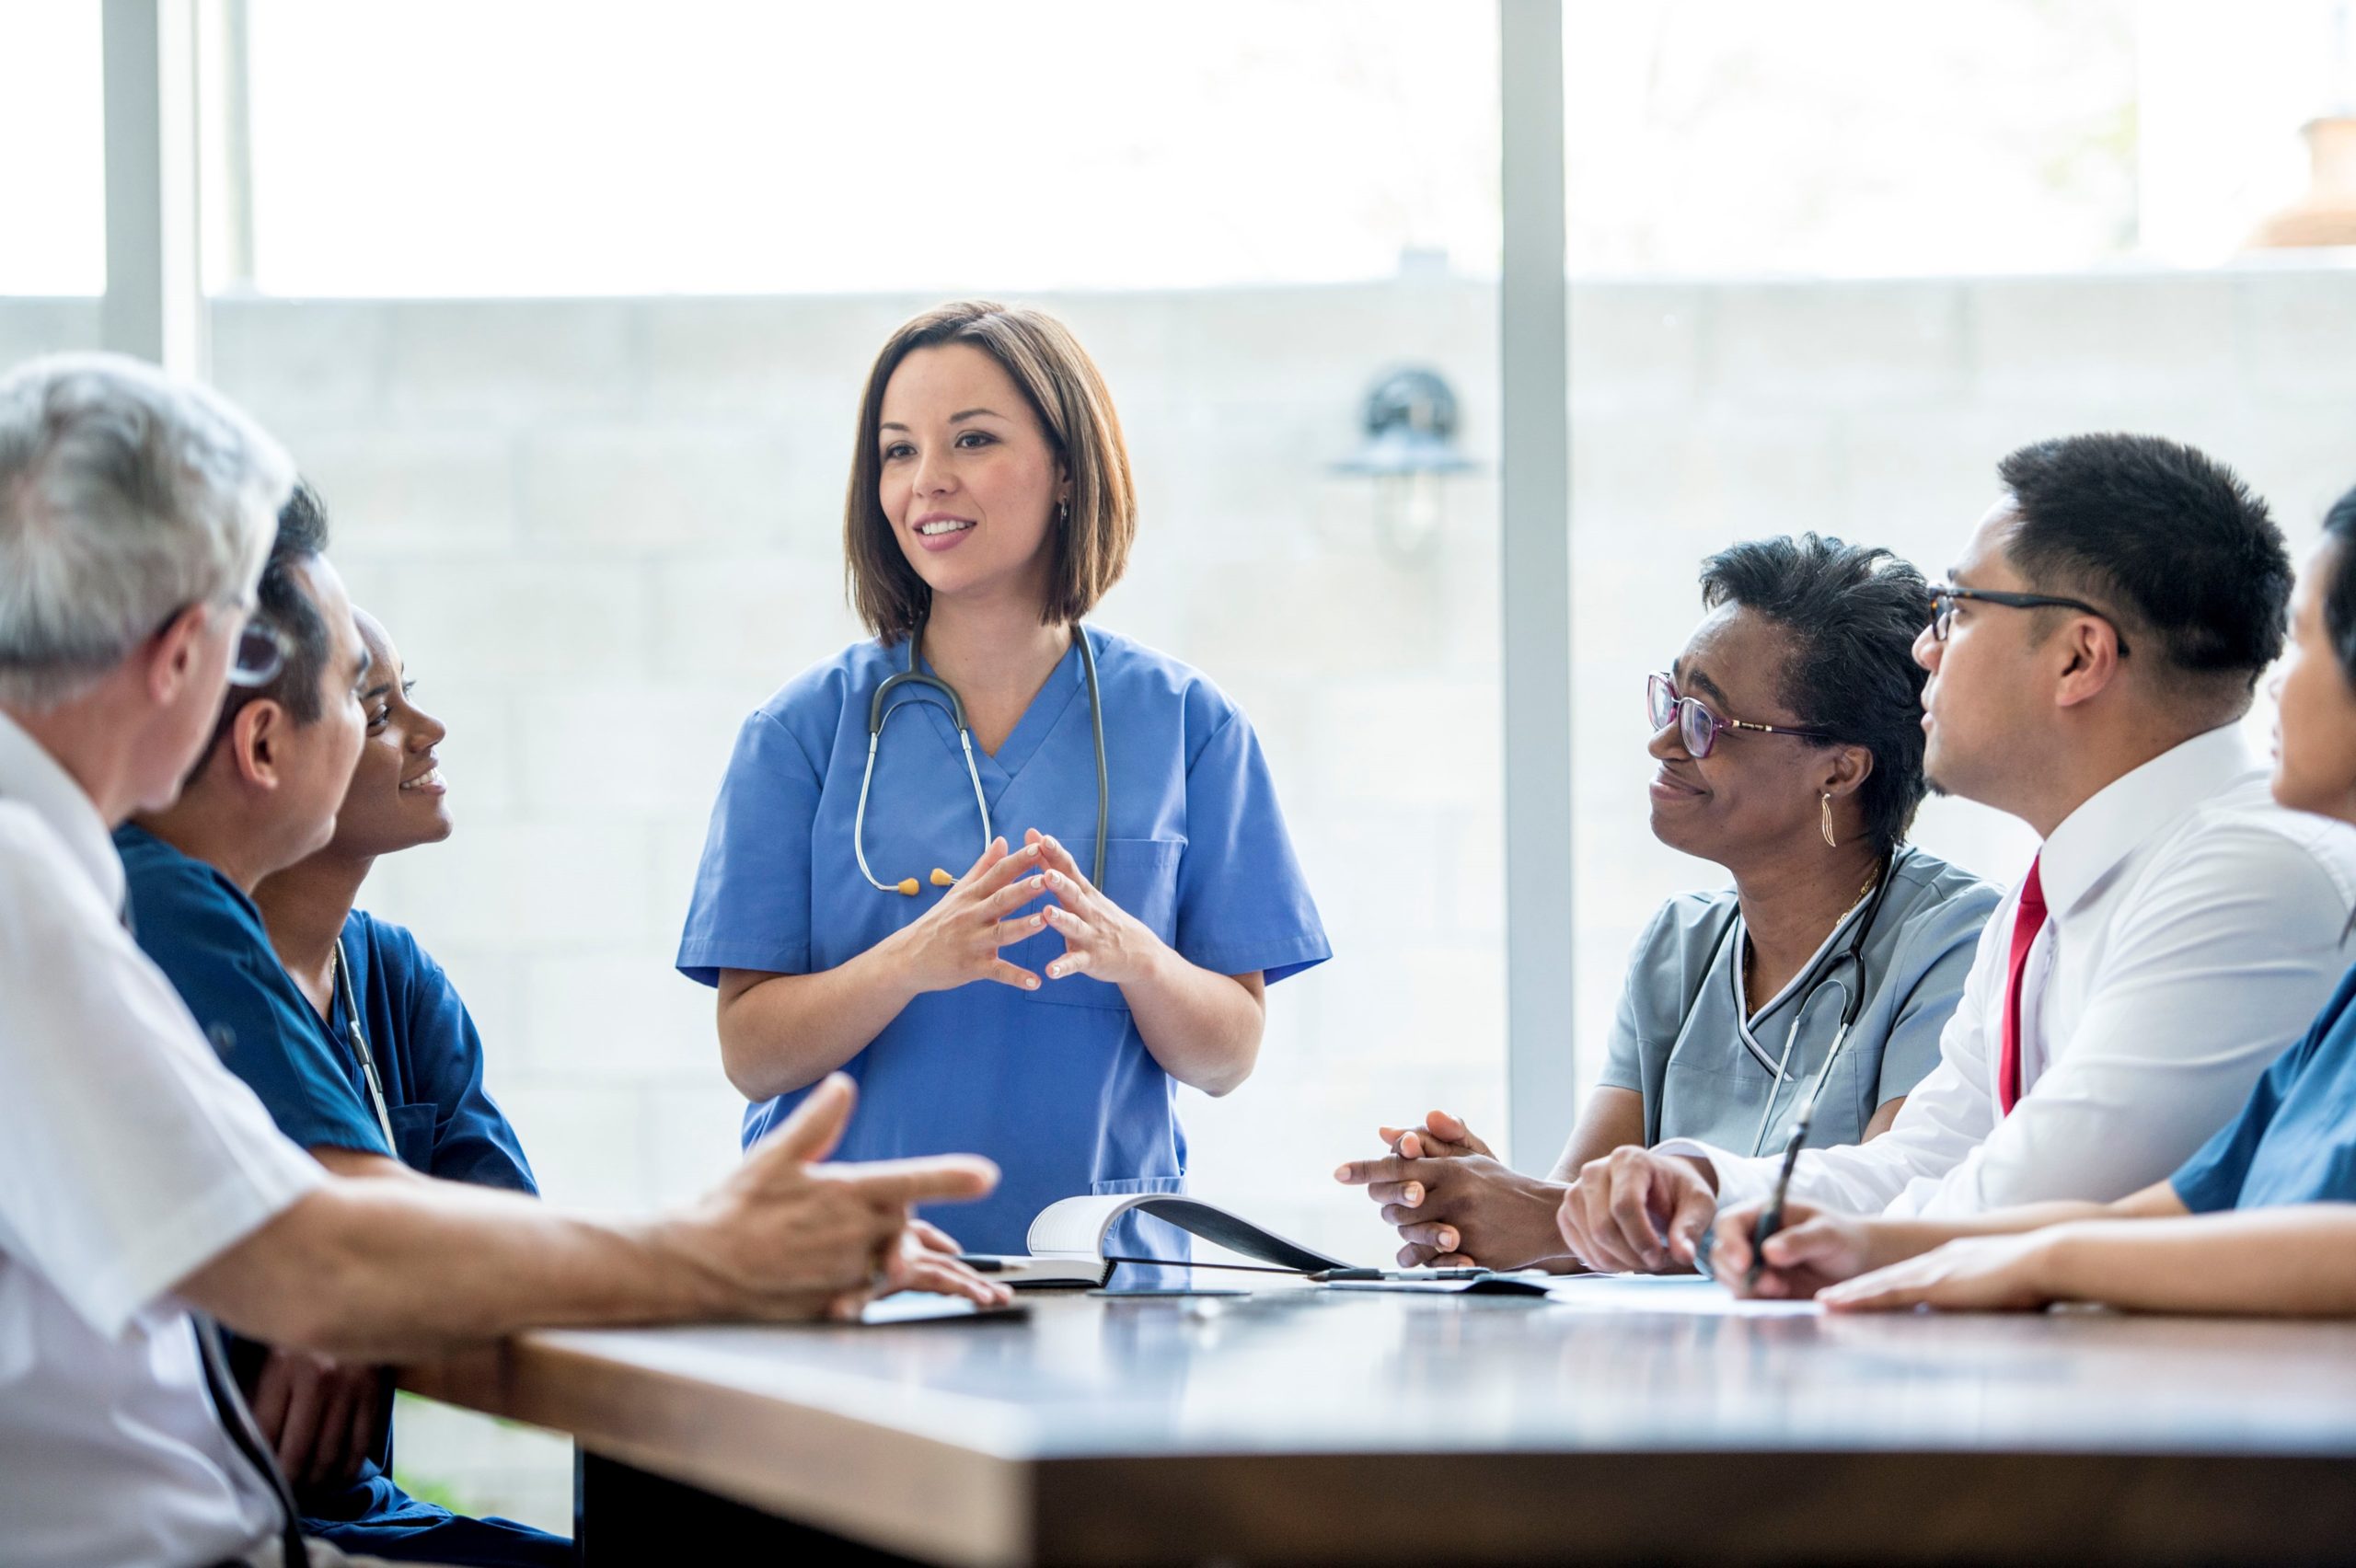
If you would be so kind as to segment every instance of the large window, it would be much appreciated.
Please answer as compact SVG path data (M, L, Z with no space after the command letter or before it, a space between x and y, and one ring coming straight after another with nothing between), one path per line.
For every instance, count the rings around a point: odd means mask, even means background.
M616 1206L683 1194L733 1162L736 1101L721 1075L709 995L669 970L703 828L736 722L788 676L858 635L840 602L840 497L858 382L892 325L944 294L996 292L1062 312L1106 370L1138 466L1144 521L1131 571L1100 617L1202 668L1242 702L1261 732L1342 963L1276 987L1261 1068L1243 1093L1185 1105L1199 1186L1355 1256L1386 1251L1373 1212L1329 1175L1382 1122L1445 1102L1496 1126L1504 1082L1496 578L1497 36L1489 9L1325 0L1198 6L1185 18L1108 6L819 7L583 6L321 6L251 0L250 279L221 278L211 321L216 376L283 432L327 497L355 596L384 617L455 727L445 748L462 826L447 850L387 861L368 894L418 928L486 1012L492 1072L552 1193ZM1435 373L1459 406L1447 474L1356 472L1369 391L1402 367Z
M1003 10L926 0L891 6L782 6L752 0L693 0L664 6L445 0L369 7L252 0L254 285L283 295L523 295L1161 288L1391 278L1406 250L1486 273L1496 254L1494 38L1486 17L1395 0L1366 5L1213 1L1176 17L1152 8L1054 0Z
M2017 444L2072 432L2122 427L2189 439L2241 468L2301 541L2356 470L2343 433L2356 403L2356 276L2346 250L2246 251L2260 224L2307 188L2302 121L2354 103L2344 7L2306 3L2236 7L2120 0L1993 0L1969 11L1830 0L1765 6L1703 0L1565 7L1570 246L1578 1067L1592 1081L1631 946L1666 893L1726 883L1722 870L1670 853L1647 835L1643 677L1674 659L1699 608L1695 579L1702 557L1735 538L1812 529L1892 548L1937 576L1997 490L1995 462ZM2035 847L2025 826L1976 805L1934 798L1921 813L1915 841L2002 884L2018 878Z
M49 0L0 0L0 145L10 149L7 174L0 181L0 296L99 295L106 285L104 149L100 8L98 5L55 4Z

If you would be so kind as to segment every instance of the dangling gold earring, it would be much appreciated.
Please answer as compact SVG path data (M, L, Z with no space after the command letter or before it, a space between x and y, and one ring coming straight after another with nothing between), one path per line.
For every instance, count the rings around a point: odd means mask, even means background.
M1837 847L1838 844L1834 834L1831 809L1831 796L1828 790L1821 796L1821 835L1828 847Z

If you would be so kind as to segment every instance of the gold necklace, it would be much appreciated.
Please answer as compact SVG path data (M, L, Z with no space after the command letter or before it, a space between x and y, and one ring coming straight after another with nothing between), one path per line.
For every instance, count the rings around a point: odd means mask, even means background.
M1860 887L1856 897L1849 908L1837 917L1826 940L1865 902L1886 874L1885 863L1877 860ZM1756 950L1746 928L1740 956L1746 997L1754 988Z

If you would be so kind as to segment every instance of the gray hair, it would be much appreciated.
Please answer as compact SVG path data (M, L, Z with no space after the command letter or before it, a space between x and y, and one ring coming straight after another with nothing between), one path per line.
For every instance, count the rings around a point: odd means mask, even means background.
M280 444L219 394L124 356L75 354L36 359L0 377L0 700L34 711L55 706L92 684L179 611L199 604L242 601L251 594L296 473Z

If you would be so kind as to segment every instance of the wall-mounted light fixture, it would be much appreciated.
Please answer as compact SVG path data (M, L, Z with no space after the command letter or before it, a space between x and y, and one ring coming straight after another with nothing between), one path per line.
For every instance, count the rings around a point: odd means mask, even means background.
M1445 477L1470 471L1477 466L1457 449L1458 400L1440 373L1423 366L1403 366L1382 374L1367 394L1361 412L1362 443L1353 456L1334 465L1334 473L1373 478L1377 528L1385 543L1400 554L1415 554L1437 534L1445 519Z

